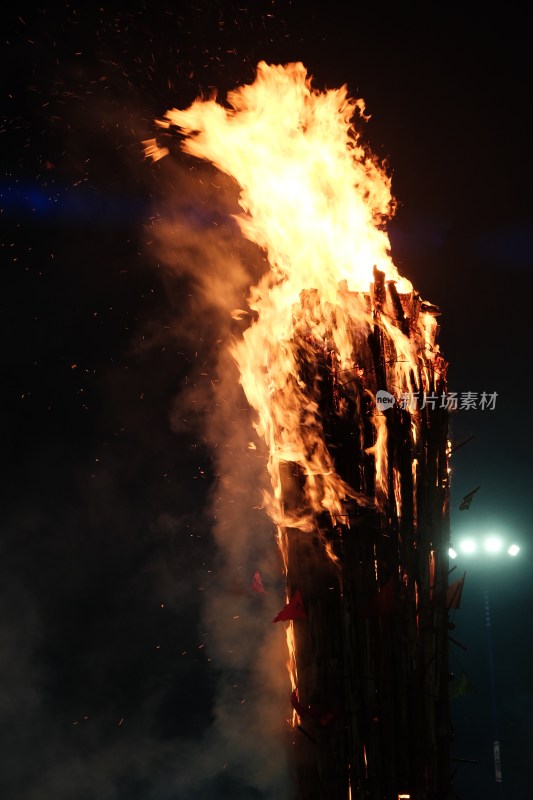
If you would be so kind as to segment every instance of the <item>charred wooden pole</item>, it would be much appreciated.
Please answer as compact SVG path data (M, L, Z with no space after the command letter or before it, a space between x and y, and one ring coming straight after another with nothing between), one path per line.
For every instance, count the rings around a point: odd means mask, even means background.
M450 787L450 740L448 699L447 596L449 530L448 517L448 418L443 398L446 388L445 364L439 354L428 356L437 326L431 323L438 310L422 303L416 292L402 297L377 269L371 294L365 299L375 318L375 326L364 342L359 335L354 340L354 371L339 376L334 351L307 338L300 354L301 380L313 389L325 441L339 477L354 490L355 499L347 503L345 517L333 521L329 514L317 515L313 532L288 527L281 530L287 556L288 592L302 591L307 619L294 621L295 670L299 699L308 711L298 721L306 736L298 735L294 744L296 800L396 800L400 794L415 800L445 800ZM399 357L389 332L391 324L412 340L419 359L411 378L420 396L416 407L402 407L391 375ZM375 397L379 389L395 394L397 402L382 412L387 438L385 484L377 485L375 444L377 435ZM282 494L285 511L297 510L303 502L305 478L296 464L288 462L282 468ZM421 335L421 314L433 333L425 338Z

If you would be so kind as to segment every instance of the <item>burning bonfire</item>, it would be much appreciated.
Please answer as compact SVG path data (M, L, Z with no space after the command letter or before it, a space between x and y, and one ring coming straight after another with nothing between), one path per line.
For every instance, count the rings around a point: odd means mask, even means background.
M180 131L183 151L212 163L239 183L241 213L237 220L243 235L264 250L271 268L249 292L250 325L232 347L244 393L256 413L256 433L266 441L271 490L265 504L276 528L287 585L287 605L279 619L287 619L288 660L292 694L292 725L304 734L293 737L297 798L447 798L450 742L447 653L448 513L449 483L445 364L436 342L439 309L423 300L393 264L385 224L395 210L388 176L364 145L354 125L365 122L364 101L349 98L346 88L316 91L302 63L275 66L259 63L255 82L229 93L227 108L214 100L196 100L188 110L170 110L159 124Z

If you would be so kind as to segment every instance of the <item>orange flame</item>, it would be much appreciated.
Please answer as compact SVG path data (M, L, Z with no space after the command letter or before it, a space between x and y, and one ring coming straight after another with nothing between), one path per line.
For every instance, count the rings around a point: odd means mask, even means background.
M375 466L375 497L359 494L337 474L326 440L320 409L320 387L316 377L306 375L301 366L321 353L333 380L346 386L365 373L358 347L377 328L391 344L392 359L384 365L387 385L399 400L401 394L429 388L438 350L434 343L437 326L434 309L425 310L409 282L400 276L392 260L385 224L394 212L390 181L383 168L364 146L352 120L365 121L365 102L349 98L346 87L318 92L302 63L274 66L260 62L254 82L228 93L228 108L213 99L196 101L186 110L171 109L158 124L163 127L176 126L184 136L182 147L186 153L211 162L236 180L240 190L238 223L243 234L267 253L270 269L250 291L248 301L252 322L232 348L246 397L257 414L256 431L266 441L272 490L267 509L278 526L278 540L287 572L287 529L316 530L318 515L329 511L333 525L346 519L346 503L351 499L362 505L382 505L389 494L386 419L374 404L373 421L375 436L371 449ZM376 266L396 288L410 330L397 326L397 309L388 308L389 300L371 295ZM286 464L293 465L301 479L303 497L297 508L285 507L281 475ZM287 629L292 684L296 686L293 625ZM418 416L412 414L412 438L417 439ZM335 562L334 551L323 542L329 556ZM393 488L399 506L398 478ZM338 413L345 411L340 401Z
M376 264L403 294L412 290L411 284L400 276L391 259L389 240L383 225L394 209L389 177L363 146L351 120L356 115L364 119L364 101L350 99L345 88L321 92L314 89L302 63L272 67L261 61L255 82L228 93L229 109L212 100L196 100L188 110L170 110L160 125L178 127L186 136L182 146L187 153L212 162L239 182L242 213L237 219L244 234L267 252L271 269L250 292L249 306L258 316L233 348L247 398L258 414L257 433L267 441L273 490L269 511L278 524L312 531L316 514L328 510L334 520L344 513L344 501L354 497L364 505L369 499L357 496L336 474L325 443L315 391L302 380L298 364L302 351L319 345L331 351L334 369L344 376L356 367L358 354L354 353L354 327L364 334L377 322L394 342L398 356L390 369L397 392L413 391L412 372L417 370L418 356L413 341L367 303ZM297 516L285 514L281 500L280 463L298 463L305 478L306 503ZM374 414L376 433L375 453L378 494L386 491L386 428L382 415ZM432 358L429 328L434 319L423 314L421 336Z

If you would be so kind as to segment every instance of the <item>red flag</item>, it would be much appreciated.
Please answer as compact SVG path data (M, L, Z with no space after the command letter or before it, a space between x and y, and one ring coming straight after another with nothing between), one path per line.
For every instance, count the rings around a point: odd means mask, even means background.
M299 702L298 691L296 688L291 695L291 704L294 709L301 718L305 716L307 711L305 707Z
M252 581L251 586L252 591L260 593L266 593L264 587L262 580L261 575L259 571L255 571Z
M388 616L394 614L396 610L396 581L393 575L381 588L380 592L371 598L361 613L362 617L375 617Z
M460 501L459 506L459 511L468 510L472 502L475 493L480 489L480 485L470 492Z
M463 590L466 573L466 571L462 578L458 579L447 587L447 606L449 610L454 609L459 609Z
M299 701L298 689L295 689L291 695L291 704L301 719L312 718L325 728L333 719L335 715L333 710L328 710L324 711L324 709L309 705L305 706Z
M278 614L274 619L273 622L283 621L288 620L305 619L306 615L300 590L297 590L289 602Z

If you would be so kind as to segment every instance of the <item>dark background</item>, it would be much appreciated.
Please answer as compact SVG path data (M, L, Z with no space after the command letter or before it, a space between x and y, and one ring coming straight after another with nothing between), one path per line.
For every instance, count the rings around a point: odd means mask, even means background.
M453 701L454 757L480 763L457 763L456 787L462 799L527 797L532 785L533 657L530 629L533 595L530 582L531 452L530 312L533 262L530 47L527 20L510 7L481 10L361 8L334 2L199 3L128 4L128 11L92 4L16 6L3 25L1 175L2 238L2 521L0 545L0 785L7 800L178 800L191 798L268 796L221 777L182 792L174 780L182 753L210 727L216 666L211 663L201 613L204 585L216 555L206 503L213 477L210 450L194 430L174 432L169 421L175 398L206 353L206 320L181 343L172 330L187 306L187 286L168 282L151 249L153 220L171 219L176 192L167 158L153 165L143 156L142 140L156 136L154 119L217 86L219 94L253 79L257 62L303 61L320 89L347 84L351 95L364 98L371 117L364 134L374 152L388 163L399 208L389 229L395 263L422 295L442 308L441 347L449 363L450 390L498 393L495 410L457 412L450 423L453 443L475 437L452 456L452 538L496 532L523 548L517 559L461 560L455 574L468 573L454 636L467 650L452 644L451 671L468 675L474 691ZM491 762L490 689L483 609L483 590L490 590L504 784L495 786ZM480 484L469 512L458 512L460 498ZM210 225L191 205L191 225Z

